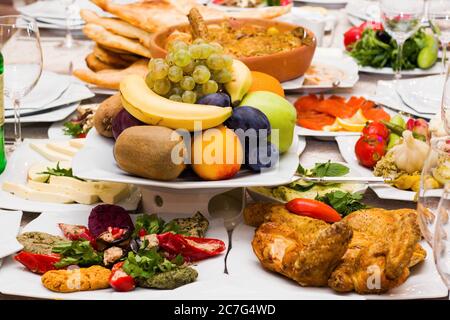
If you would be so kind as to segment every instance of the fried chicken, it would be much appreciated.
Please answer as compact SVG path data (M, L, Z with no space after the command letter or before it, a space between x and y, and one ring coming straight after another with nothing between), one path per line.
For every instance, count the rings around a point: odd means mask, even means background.
M41 279L43 286L52 291L65 293L81 291L104 289L109 287L109 278L111 274L110 270L100 266L95 265L88 268L82 268L70 270L52 270L45 273Z
M421 236L417 220L417 212L411 209L387 210L374 208L353 212L341 221L330 225L320 220L295 215L287 211L283 205L257 203L247 206L244 212L244 219L247 224L257 227L252 244L255 254L266 269L282 274L294 280L303 286L328 286L339 292L349 292L354 291L360 294L383 293L404 283L410 274L410 268L422 262L426 258L426 253L419 243Z
M340 263L332 274L328 282L329 286L339 292L355 291L360 294L377 293L385 292L404 283L410 274L409 268L419 263L425 259L426 254L419 243L421 236L418 224L416 211L411 209L389 210L375 208L354 212L343 219L353 230L353 237L348 249Z
M294 280L303 286L326 286L331 273L346 251L352 236L352 229L345 223L338 222L331 226L320 220L295 215L288 212L283 205L267 205L268 212L264 212L263 207L254 207L257 211L253 217L255 222L263 215L266 222L262 223L256 231L252 244L254 252L264 267L269 270L280 273ZM251 213L251 208L246 212L247 218Z

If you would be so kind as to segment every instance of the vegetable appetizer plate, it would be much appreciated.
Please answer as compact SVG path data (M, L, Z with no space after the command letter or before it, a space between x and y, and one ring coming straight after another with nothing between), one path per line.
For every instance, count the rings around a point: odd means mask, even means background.
M427 77L407 79L399 81L396 85L397 92L405 104L419 113L434 114L440 111L440 107L442 98L445 79L443 75L436 75Z
M23 247L16 239L20 229L20 225L22 217L22 211L14 211L0 210L0 224L2 231L0 234L0 266L1 264L1 259L10 255L23 249Z
M354 59L343 53L342 49L334 48L317 48L311 65L308 71L316 70L316 73L306 74L296 79L284 82L282 84L283 89L289 91L296 91L321 92L331 89L334 89L333 82L339 81L339 85L335 88L351 88L356 84L359 79L358 72L358 66ZM308 84L308 80L313 81L318 81L319 79L323 80L318 84Z
M3 182L7 181L15 183L26 184L29 168L36 163L43 162L51 162L32 149L28 144L32 142L37 143L45 143L51 141L44 139L25 139L23 143L18 147L8 160L6 169L0 177L0 207L5 209L14 210L18 210L32 212L57 211L61 212L79 210L89 210L100 203L90 205L76 204L62 204L27 200L10 193L2 190ZM137 188L133 188L133 190L128 198L116 204L128 210L135 210L139 204L141 195Z
M69 140L74 138L70 136L65 134L64 133L64 123L65 123L77 115L77 112L75 111L61 121L55 122L50 126L47 133L50 140L51 139L64 140Z
M380 80L377 82L377 86L375 95L368 97L373 101L377 103L385 105L391 109L392 109L415 116L430 119L432 118L434 114L424 113L420 113L408 106L404 102L396 90L396 85L395 81L388 81Z
M355 154L355 145L360 136L342 137L336 137L336 139L340 152L345 161L351 166L357 167L362 174L369 176L373 176L373 171L370 169L364 167L359 164ZM369 184L369 187L376 193L378 197L382 199L386 199L408 201L415 201L416 192L398 189L387 184ZM443 189L435 189L437 190L430 191L429 195L432 196L440 197Z
M404 284L391 290L387 293L379 295L359 295L355 293L336 293L331 288L307 287L302 287L294 281L283 276L266 270L261 265L254 253L251 244L255 232L255 228L244 224L239 224L233 232L232 241L233 245L227 259L227 267L231 278L236 277L243 280L241 283L243 287L257 288L261 295L263 291L266 299L341 299L390 299L394 300L399 299L417 299L446 297L448 292L434 266L432 249L424 242L421 243L427 252L426 260L420 265L412 269L411 275Z
M251 197L255 202L271 202L284 203L287 202L276 198L272 196L267 195L259 191L258 188L254 188L250 187L251 188L247 188L247 191ZM334 163L338 163L348 167L350 172L345 176L358 177L363 176L358 168L355 167L343 162L331 161ZM316 159L308 159L308 161L302 161L301 164L303 167L308 168L313 167L316 162L320 162ZM352 193L363 193L367 190L368 186L367 184L359 184ZM291 182L298 180L300 177L293 177Z
M137 288L136 290L125 293L115 292L111 289L70 293L57 293L46 289L41 283L40 276L27 271L22 265L14 261L12 257L5 259L3 267L0 270L0 292L6 294L39 298L58 299L157 299L186 299L186 297L195 300L196 288L201 288L206 291L211 291L218 290L216 280L220 281L223 277L225 266L224 261L225 253L217 256L197 263L194 267L199 273L197 281L182 287L172 290L161 290ZM83 211L67 212L62 211L56 212L47 212L43 213L24 228L22 232L38 231L56 235L61 235L61 231L56 224L63 223L81 225L87 225L90 212L89 210L81 210ZM228 249L228 235L221 219L210 220L210 225L206 236L212 238L216 238L224 241ZM185 217L187 216L172 214L167 215L159 214L163 219L168 220L178 217ZM132 215L133 220L136 218Z
M133 184L142 186L159 187L178 189L198 189L221 188L230 188L269 185L277 185L289 183L297 168L299 161L299 156L306 146L305 138L294 135L294 140L290 149L280 157L279 163L276 167L258 174L246 170L242 170L233 178L227 180L211 181L203 181L193 175L181 177L172 181L160 181L148 179L131 175L121 170L116 164L113 153L114 140L100 136L96 130L90 130L87 136L84 148L79 151L74 158L72 164L74 175L87 179L119 182Z

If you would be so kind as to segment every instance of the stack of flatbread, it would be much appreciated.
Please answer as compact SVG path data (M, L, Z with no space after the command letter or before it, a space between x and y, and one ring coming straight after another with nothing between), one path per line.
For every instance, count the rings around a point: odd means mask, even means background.
M101 17L91 10L81 10L80 15L86 23L83 29L84 34L96 43L92 52L86 58L86 63L89 69L80 69L74 70L74 75L84 81L103 88L118 89L120 82L124 76L131 74L146 75L148 58L151 58L150 45L152 34L157 31L172 25L188 22L187 14L193 7L197 8L205 20L212 19L221 19L229 17L229 13L198 4L195 0L142 0L126 4L120 4L112 0L90 0L105 11L115 16L114 18ZM287 13L291 6L269 7L270 10L247 10L243 12L234 12L231 16L250 17L271 19Z

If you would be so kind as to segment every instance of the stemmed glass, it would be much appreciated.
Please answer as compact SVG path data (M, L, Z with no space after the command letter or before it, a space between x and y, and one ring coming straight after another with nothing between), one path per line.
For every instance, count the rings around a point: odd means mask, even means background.
M438 271L449 290L450 290L450 224L449 220L450 200L450 184L446 184L445 189L438 206L435 233L434 231L433 251L435 263Z
M443 90L443 94L441 102L441 118L444 124L445 129L448 135L449 133L450 135L450 73L448 69L450 69L450 64L445 67L447 68L445 76L444 86Z
M79 46L79 43L73 39L72 33L71 30L71 23L73 15L78 11L77 7L75 4L76 0L60 0L65 7L65 16L66 30L66 34L64 40L58 44L57 43L57 48L64 49L71 49L75 48Z
M442 47L442 58L443 74L447 73L446 72L447 48L450 42L450 0L430 0L428 10L428 17L431 25L434 31L437 35Z
M424 0L381 0L380 4L381 20L385 30L397 43L398 47L397 60L395 68L395 79L400 79L401 77L402 49L405 41L417 31L420 27L424 9Z
M14 109L14 125L15 147L22 142L20 118L20 101L25 96L34 88L40 77L43 63L39 32L35 19L20 15L12 15L0 17L0 49L3 56L4 64L4 94L12 101Z
M442 195L442 188L446 183L450 182L450 136L443 136L445 137L433 138L431 141L431 146L421 174L420 186L417 209L419 216L419 223L421 231L426 241L431 245L433 240L433 233L436 220L436 216L439 200Z

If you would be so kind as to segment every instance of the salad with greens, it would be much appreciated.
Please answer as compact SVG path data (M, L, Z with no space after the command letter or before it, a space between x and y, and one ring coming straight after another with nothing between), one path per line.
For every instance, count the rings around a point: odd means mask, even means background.
M356 27L350 28L344 35L344 42L347 52L351 56L362 66L368 66L376 68L390 67L397 71L399 64L397 63L398 47L396 41L386 32L380 23L372 23L368 22ZM411 70L416 68L427 69L431 68L436 62L438 57L438 43L432 32L422 27L403 44L402 58L400 62L402 70Z

